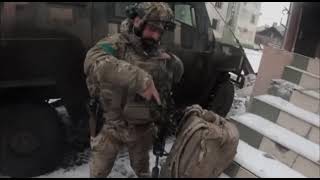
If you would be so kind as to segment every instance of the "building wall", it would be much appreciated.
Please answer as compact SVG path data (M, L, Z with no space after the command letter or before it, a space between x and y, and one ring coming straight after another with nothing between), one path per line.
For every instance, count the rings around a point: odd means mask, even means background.
M216 19L217 21L217 27L218 28L214 29L215 38L218 40L219 40L223 37L223 33L225 26L224 22L221 19L221 18L217 12L214 8L213 6L215 6L217 2L206 2L206 7L207 5L208 14L211 22L212 24L212 19ZM229 2L220 2L222 6L221 7L221 8L216 7L216 8L219 12L222 17L226 20L227 18L228 6Z
M254 46L254 42L256 31L256 29L259 18L261 6L261 2L220 2L218 3L222 3L222 7L218 8L216 7L222 16L230 26L230 28L235 34L241 43L252 46ZM214 31L216 39L222 42L230 44L236 44L233 36L229 29L225 27L225 25L221 18L214 8L213 6L216 5L217 2L208 2L206 3L209 15L211 22L213 18L218 19L218 23L217 27Z
M255 37L257 24L258 23L261 6L261 2L240 2L236 3L240 6L237 16L236 29L235 33L239 38L240 42L244 43L245 44L253 45Z

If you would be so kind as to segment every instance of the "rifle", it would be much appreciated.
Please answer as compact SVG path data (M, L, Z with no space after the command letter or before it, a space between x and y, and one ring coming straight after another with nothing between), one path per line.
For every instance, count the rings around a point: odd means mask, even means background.
M156 110L160 113L160 115L159 119L155 122L158 129L154 138L153 149L153 153L156 157L156 160L155 165L152 170L152 178L158 178L159 176L159 158L163 156L168 156L168 154L165 150L166 138L170 135L174 134L178 123L175 119L182 119L178 117L182 116L181 115L180 111L176 110L173 100L171 97L171 91L168 89L163 89L162 87L162 91L160 91L161 100L162 104L160 105L153 105Z
M166 80L163 80L155 83L155 85L159 91L161 101L161 105L159 105L155 102L151 102L151 109L155 110L159 116L155 120L155 124L157 128L157 131L154 138L153 147L153 153L156 157L155 165L152 170L152 178L159 178L159 158L163 156L168 156L168 154L165 150L166 138L170 135L175 135L178 124L177 120L181 120L182 115L181 111L177 109L174 103L172 96L171 87ZM158 73L158 77L161 77L161 73L166 74L166 64L161 64ZM161 56L154 59L158 59L162 60L166 57Z

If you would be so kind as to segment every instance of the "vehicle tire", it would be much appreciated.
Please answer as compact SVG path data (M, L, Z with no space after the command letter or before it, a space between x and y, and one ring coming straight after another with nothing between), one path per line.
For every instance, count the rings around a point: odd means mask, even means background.
M42 175L55 169L63 157L63 136L64 132L58 115L54 109L45 103L23 103L17 104L7 105L0 107L1 127L0 131L1 141L0 149L1 173L11 177L33 177Z
M212 110L213 111L219 115L223 117L227 117L226 116L230 110L234 99L234 94L235 92L233 83L229 80L219 83L213 91L213 95L208 105L208 109Z

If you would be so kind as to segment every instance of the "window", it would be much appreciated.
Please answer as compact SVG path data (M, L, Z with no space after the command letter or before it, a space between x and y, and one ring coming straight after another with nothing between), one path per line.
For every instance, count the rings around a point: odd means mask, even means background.
M249 21L253 24L255 24L256 18L256 16L254 15L251 16L251 21Z
M214 18L212 20L212 28L216 30L217 30L218 24L218 20Z
M195 15L194 10L190 5L184 4L176 4L174 10L175 8L175 19L184 23L191 26L195 26Z
M125 11L127 6L134 3L130 2L115 2L115 16L120 17L126 17L126 13Z
M220 8L222 8L222 2L216 2L215 5L215 7Z
M196 26L196 20L195 13L195 9L193 7L191 8L192 14L193 26Z

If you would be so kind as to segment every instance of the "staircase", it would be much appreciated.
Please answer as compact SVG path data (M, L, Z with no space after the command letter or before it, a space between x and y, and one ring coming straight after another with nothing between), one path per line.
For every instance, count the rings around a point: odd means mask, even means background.
M238 127L240 134L240 141L237 154L232 165L225 171L224 177L258 177L262 178L271 177L308 177L313 178L320 177L320 84L320 60L301 56L293 59L292 63L284 68L281 79L273 79L268 94L253 97L249 111L240 115L233 116L229 119Z

